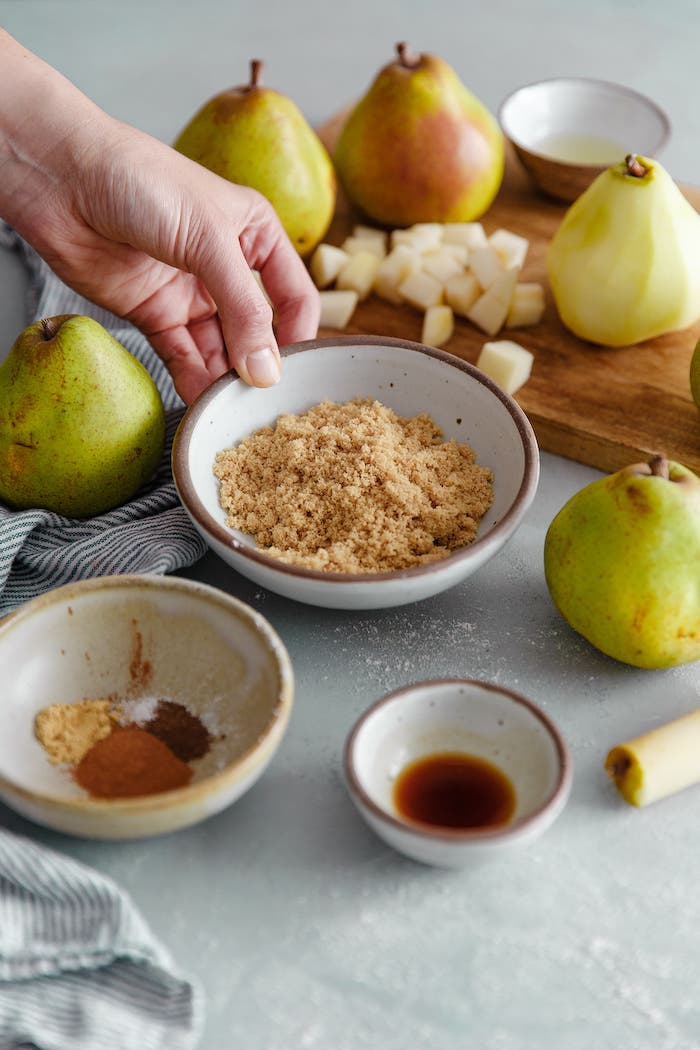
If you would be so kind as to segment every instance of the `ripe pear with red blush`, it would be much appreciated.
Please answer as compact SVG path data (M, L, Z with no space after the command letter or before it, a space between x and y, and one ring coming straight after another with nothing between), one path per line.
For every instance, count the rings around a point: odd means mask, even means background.
M404 42L397 45L397 59L381 69L369 89L350 114L342 130L333 156L339 178L350 201L376 223L402 227L421 222L465 222L477 219L489 208L501 185L504 168L504 139L498 123L482 102L465 87L451 65L431 54L414 54Z

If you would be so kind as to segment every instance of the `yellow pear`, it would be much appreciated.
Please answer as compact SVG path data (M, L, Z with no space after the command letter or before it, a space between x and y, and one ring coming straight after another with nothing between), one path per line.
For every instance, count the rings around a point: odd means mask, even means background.
M254 188L265 196L273 206L285 230L301 256L307 256L323 238L333 217L337 188L335 173L329 154L294 102L284 95L261 85L262 62L253 59L249 84L228 89L214 96L193 116L174 142L175 149L231 182Z

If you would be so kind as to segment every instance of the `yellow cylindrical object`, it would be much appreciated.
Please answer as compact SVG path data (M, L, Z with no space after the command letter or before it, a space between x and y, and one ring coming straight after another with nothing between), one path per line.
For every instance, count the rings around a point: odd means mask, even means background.
M642 807L700 782L700 709L655 729L637 738L612 748L606 759L605 767L624 799L630 804Z

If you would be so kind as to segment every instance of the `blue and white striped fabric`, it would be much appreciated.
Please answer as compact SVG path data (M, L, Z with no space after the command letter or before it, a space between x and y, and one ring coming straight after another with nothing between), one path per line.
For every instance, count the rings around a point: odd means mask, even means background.
M125 506L82 522L43 510L12 511L0 505L0 617L25 601L62 584L87 577L132 572L164 573L193 564L207 549L179 503L170 469L170 447L183 407L166 369L145 338L132 326L74 293L57 278L43 260L9 228L0 224L0 246L20 250L30 274L27 323L36 318L73 312L91 316L107 328L149 370L158 388L167 412L167 446L156 478Z
M80 863L0 829L0 1050L17 1050L29 1046L47 1050L192 1050L202 1037L203 1003L200 987L180 974L126 894L106 877Z

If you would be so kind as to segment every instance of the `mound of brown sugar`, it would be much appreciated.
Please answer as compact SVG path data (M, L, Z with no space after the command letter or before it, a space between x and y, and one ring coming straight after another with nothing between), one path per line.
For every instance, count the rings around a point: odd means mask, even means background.
M254 537L259 548L281 560L321 571L354 573L391 571L438 560L475 540L479 521L493 500L492 471L476 464L472 449L453 440L444 441L442 432L427 414L404 419L377 401L356 399L340 405L327 400L300 415L282 414L273 427L264 427L233 448L217 453L213 472L220 482L220 500L230 526Z

